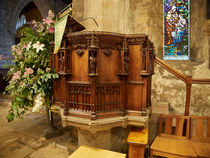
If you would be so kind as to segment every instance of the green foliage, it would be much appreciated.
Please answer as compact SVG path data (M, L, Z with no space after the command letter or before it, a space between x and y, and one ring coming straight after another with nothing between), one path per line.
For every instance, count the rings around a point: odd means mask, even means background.
M12 46L12 53L14 57L14 64L7 74L9 80L9 84L6 88L5 92L6 92L13 96L12 104L8 114L7 118L9 122L14 120L14 118L23 118L24 113L30 108L32 108L32 111L36 111L40 109L42 105L46 105L46 109L50 110L50 102L52 94L52 80L58 78L58 74L53 70L51 70L49 65L50 49L50 42L53 41L54 35L54 15L50 10L48 16L40 22L33 21L31 27L27 27L23 29L21 33L22 37L20 43L16 45Z

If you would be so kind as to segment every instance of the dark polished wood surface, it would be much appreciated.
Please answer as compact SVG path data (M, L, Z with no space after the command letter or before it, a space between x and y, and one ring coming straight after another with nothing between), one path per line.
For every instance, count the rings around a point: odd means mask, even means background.
M145 34L133 35L128 35L106 32L79 32L75 33L65 34L61 48L57 54L51 54L51 68L56 70L59 75L59 79L55 80L53 84L53 99L54 105L60 105L64 110L64 115L75 115L79 117L88 117L93 120L103 118L124 115L126 114L126 110L143 111L145 112L147 107L151 105L151 79L154 69L154 56L153 45Z

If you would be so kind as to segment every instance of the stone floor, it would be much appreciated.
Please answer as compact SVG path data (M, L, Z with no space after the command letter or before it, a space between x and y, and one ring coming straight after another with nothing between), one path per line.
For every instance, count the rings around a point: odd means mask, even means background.
M47 139L46 140L43 134L43 130L47 127L47 117L43 114L27 112L23 120L17 119L9 124L6 120L7 113L10 105L10 102L7 96L0 95L0 158L67 158L72 152L76 150L77 146L77 142L72 139L70 132L72 128L63 128L59 126L59 119L56 120L59 129L63 134L55 138Z

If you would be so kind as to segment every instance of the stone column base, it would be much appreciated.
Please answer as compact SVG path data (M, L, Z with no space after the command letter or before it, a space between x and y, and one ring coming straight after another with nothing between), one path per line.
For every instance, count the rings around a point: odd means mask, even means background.
M87 145L99 148L120 152L126 153L128 149L127 148L127 137L129 133L130 129L131 128L127 128L117 127L118 128L113 128L110 130L108 130L100 132L93 133L87 130L79 129L78 130L78 145Z
M83 145L87 145L99 148L108 149L106 150L111 150L111 130L103 131L104 132L91 133L91 132L86 130L78 129L78 144L79 146Z

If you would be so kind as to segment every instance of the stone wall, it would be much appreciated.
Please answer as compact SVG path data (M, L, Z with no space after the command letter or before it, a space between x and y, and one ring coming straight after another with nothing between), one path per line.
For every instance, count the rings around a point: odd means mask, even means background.
M63 1L57 1L54 4L55 0L1 0L0 5L0 22L1 20L0 27L0 54L4 57L8 57L12 56L10 52L11 51L11 47L15 42L16 29L15 28L18 16L19 16L24 7L28 4L33 1L37 7L43 17L46 17L49 9L52 9L58 12L60 11L68 4ZM7 60L0 60L0 68L4 65L10 64L11 62Z
M154 44L157 57L162 59L163 47L163 0L157 0L102 0L98 1L94 0L78 0L73 2L75 8L74 17L77 19L84 19L88 17L94 17L99 25L98 28L91 19L81 22L86 28L88 30L109 31L123 33L144 33L148 35L150 39ZM206 9L207 4L206 0L191 0L191 36L190 40L191 50L191 59L188 61L165 61L187 76L188 75L198 78L210 78L209 59L209 38L207 34L207 26ZM155 75L153 76L152 87L152 102L169 102L170 110L182 114L184 113L185 99L185 84L176 78L158 65L155 65ZM192 85L191 105L190 114L203 115L210 115L210 85Z

